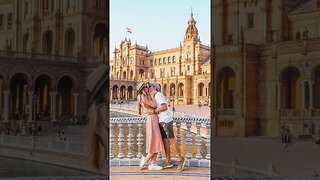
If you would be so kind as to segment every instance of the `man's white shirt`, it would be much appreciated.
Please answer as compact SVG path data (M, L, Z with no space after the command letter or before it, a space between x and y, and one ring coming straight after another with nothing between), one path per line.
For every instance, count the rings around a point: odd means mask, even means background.
M173 119L169 110L168 105L167 106L167 110L166 110L162 112L158 113L159 120L160 124L161 122L168 123L172 121ZM167 102L164 95L160 92L157 92L155 95L155 99L157 104L157 108L159 108L163 103L167 104Z

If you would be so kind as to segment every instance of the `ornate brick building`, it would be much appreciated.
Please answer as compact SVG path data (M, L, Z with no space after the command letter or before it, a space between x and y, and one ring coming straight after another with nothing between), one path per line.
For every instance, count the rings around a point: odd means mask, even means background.
M80 119L86 115L87 105L87 93L83 85L90 70L107 58L108 40L108 1L102 0L89 1L71 0L24 0L20 1L8 0L0 0L0 101L0 116L2 121L1 125L15 126L24 122L33 122L35 118L45 124L48 122L56 122L60 120L72 118Z
M316 135L320 128L320 97L318 93L320 86L320 19L320 0L281 0L277 1L263 0L245 0L241 1L227 0L213 1L212 8L213 35L216 46L216 69L218 120L218 136L253 136L257 135L270 136L278 136L281 124L287 124L295 136L304 135Z
M133 44L130 40L126 39L121 42L119 48L115 48L113 52L114 56L110 63L110 71L111 81L110 85L111 99L132 99L136 98L136 83L142 81L157 81L161 86L161 90L167 98L174 101L179 104L196 104L200 102L204 104L209 104L210 78L210 49L208 46L201 44L200 38L192 12L191 13L185 33L183 41L179 47L153 52L148 49L148 47L141 46L137 44Z

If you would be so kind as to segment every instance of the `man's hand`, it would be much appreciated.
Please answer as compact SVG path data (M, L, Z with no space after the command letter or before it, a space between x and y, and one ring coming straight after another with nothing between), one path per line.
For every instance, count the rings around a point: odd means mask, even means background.
M151 115L154 114L152 109L146 109L145 112L147 115Z

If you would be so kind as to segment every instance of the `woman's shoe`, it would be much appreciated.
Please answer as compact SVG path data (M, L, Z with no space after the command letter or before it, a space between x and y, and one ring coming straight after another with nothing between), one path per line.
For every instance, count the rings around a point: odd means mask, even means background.
M142 155L141 160L139 166L140 170L142 170L144 165L145 165L145 156Z
M156 164L151 164L148 166L148 170L163 170L163 167L160 166Z

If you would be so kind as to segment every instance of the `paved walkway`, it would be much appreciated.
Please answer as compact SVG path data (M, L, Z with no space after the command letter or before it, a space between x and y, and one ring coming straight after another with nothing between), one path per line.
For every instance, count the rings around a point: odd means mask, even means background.
M148 180L152 179L163 180L182 180L180 179L189 180L197 179L202 180L206 180L210 179L210 170L211 169L207 168L185 167L184 171L180 172L176 172L176 166L172 167L174 168L167 169L160 171L150 171L147 169L139 170L139 166L133 166L129 167L125 166L127 167L111 167L110 170L110 179L113 180L122 180L126 179L135 180Z
M276 171L281 175L288 176L308 176L310 177L316 174L316 172L320 173L320 148L316 146L313 141L293 141L293 145L286 150L283 150L283 147L279 139L253 138L213 138L213 146L214 158L216 162L231 163L235 157L237 158L240 166L246 167L263 171L267 171L269 164L272 162L275 166Z

